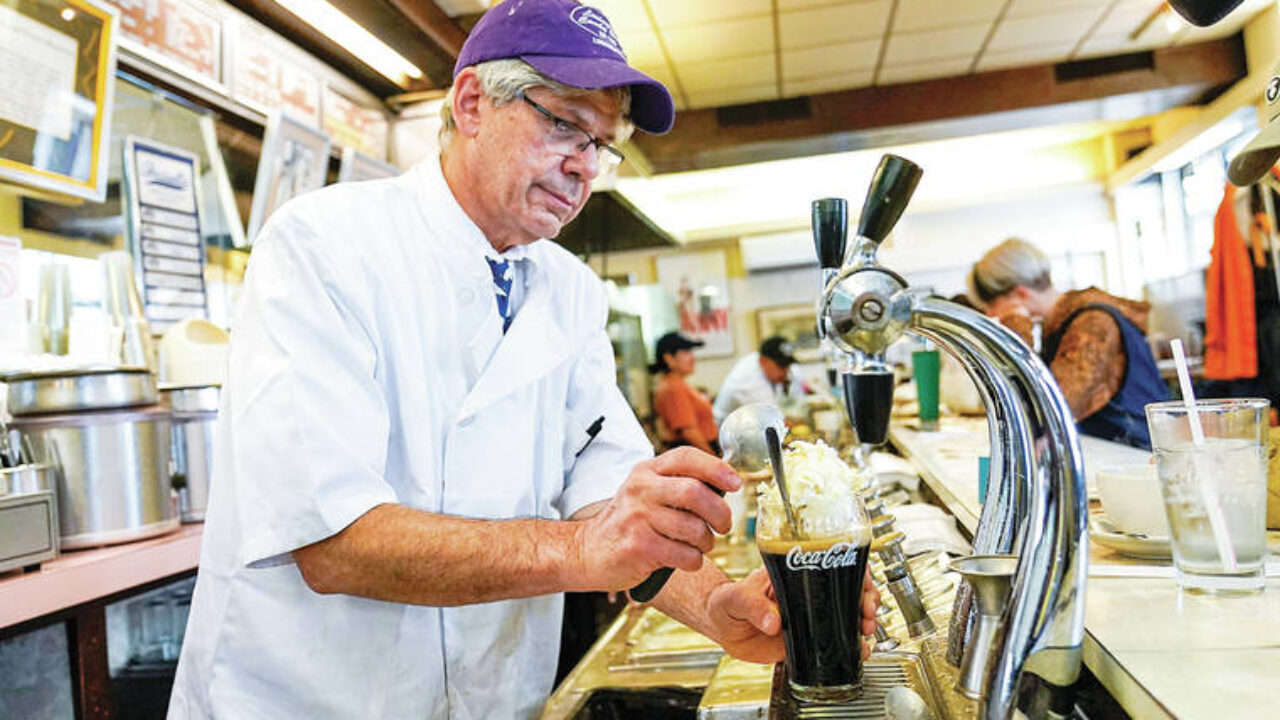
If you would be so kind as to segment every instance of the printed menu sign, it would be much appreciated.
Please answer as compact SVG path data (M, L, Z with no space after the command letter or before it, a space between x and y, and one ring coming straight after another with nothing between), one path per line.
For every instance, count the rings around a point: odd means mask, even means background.
M138 268L145 314L154 331L160 332L173 323L187 317L207 317L207 300L203 274L204 258L197 193L198 163L196 156L186 151L164 146L149 140L130 136L126 140L125 151L126 191L128 195L130 243Z
M202 79L216 83L221 83L222 45L222 31L219 19L210 12L187 0L107 0L121 11L121 29L124 37L165 58L176 62Z
M341 146L354 149L378 160L385 159L387 147L388 123L382 112L359 105L326 85L324 92L324 129L335 143Z
M321 123L321 84L317 76L299 64L291 61L271 36L241 23L237 25L231 89L234 98L267 113L278 108L318 129Z

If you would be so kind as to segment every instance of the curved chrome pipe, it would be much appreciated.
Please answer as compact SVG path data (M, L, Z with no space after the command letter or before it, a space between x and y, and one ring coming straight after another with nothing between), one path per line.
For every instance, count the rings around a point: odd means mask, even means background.
M1084 619L1084 590L1087 573L1087 502L1083 461L1071 411L1048 368L1015 334L979 313L942 300L923 299L914 303L912 329L954 350L978 382L987 403L993 455L991 477L1005 486L990 485L975 544L976 553L1007 552L1006 542L1021 555L1003 636L994 649L999 659L991 665L981 716L990 720L1012 717L1015 700L1069 688L1078 678ZM1050 707L1059 703L1051 697L1031 704Z

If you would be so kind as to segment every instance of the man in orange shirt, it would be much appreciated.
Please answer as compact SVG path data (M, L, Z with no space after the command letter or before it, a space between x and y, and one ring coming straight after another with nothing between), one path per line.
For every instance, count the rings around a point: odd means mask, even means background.
M704 345L703 341L692 339L673 331L662 336L656 343L655 354L656 360L650 370L662 374L655 396L655 410L660 421L659 434L668 447L690 445L712 454L719 455L718 432L710 402L705 396L687 384L686 378L694 372L696 361L691 349Z

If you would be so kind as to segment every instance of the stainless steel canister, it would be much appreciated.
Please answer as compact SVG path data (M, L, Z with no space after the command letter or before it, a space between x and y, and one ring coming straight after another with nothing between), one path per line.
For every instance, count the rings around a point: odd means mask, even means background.
M15 417L33 415L151 405L158 402L154 376L144 368L102 368L9 374L0 378L7 386L9 413Z
M173 484L178 493L182 522L203 522L206 509L213 462L213 436L217 413L220 389L218 385L201 385L197 386L161 386L161 396L173 411L172 438Z
M172 531L180 525L172 490L169 466L171 414L166 407L155 405L147 407L105 411L87 411L14 418L13 426L30 439L38 460L55 464L62 545L66 549L98 546L140 539Z

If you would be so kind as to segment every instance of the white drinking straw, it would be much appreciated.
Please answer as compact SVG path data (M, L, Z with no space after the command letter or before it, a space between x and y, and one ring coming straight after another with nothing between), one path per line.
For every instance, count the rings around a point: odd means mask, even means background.
M1236 557L1228 534L1225 516L1209 484L1214 481L1204 462L1205 458L1195 450L1205 446L1204 434L1198 414L1190 377L1181 339L1175 338L1171 343L1184 403L1186 408L1193 443L1196 448L1192 452L1193 465L1202 502L1205 508L1218 553L1227 572L1235 572L1238 568Z

